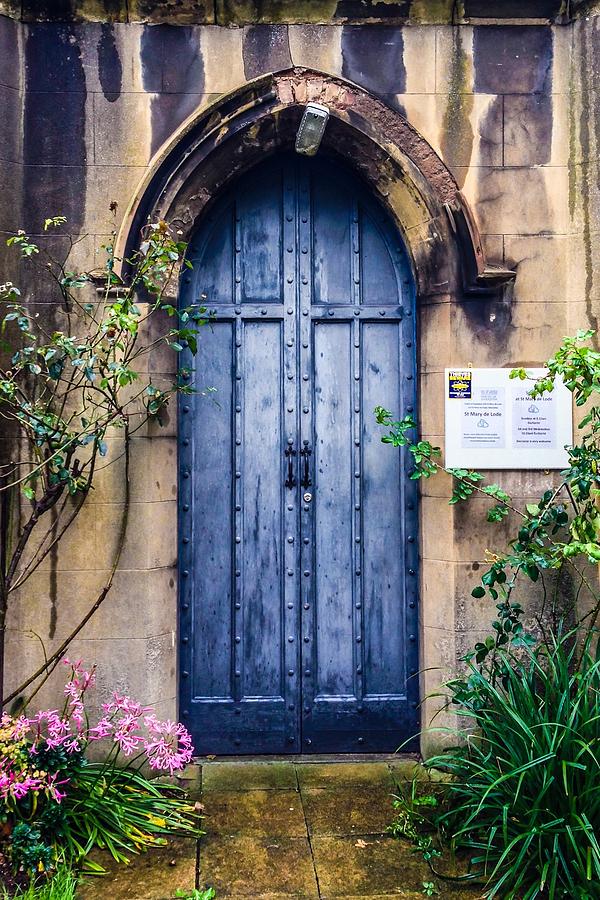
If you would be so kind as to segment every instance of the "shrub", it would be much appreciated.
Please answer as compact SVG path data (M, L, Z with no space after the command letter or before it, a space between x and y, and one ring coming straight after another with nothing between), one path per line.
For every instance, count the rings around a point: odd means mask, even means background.
M128 862L128 855L162 842L164 834L198 835L197 811L180 790L142 775L143 766L162 776L182 769L192 758L191 736L181 724L158 720L152 709L114 692L95 725L91 724L84 704L95 679L94 671L84 671L82 664L65 661L72 669L66 686L64 710L46 710L16 718L4 713L0 722L0 816L7 844L7 856L14 872L31 876L52 871L59 862L84 865L89 871L100 872L102 867L85 859L94 847L106 848L118 862ZM107 752L103 763L90 762L86 756L90 745L101 741Z
M469 661L467 677L448 683L459 714L468 725L463 744L428 760L428 766L442 768L454 777L448 788L450 808L441 812L438 822L450 836L455 847L469 852L473 875L485 879L489 897L532 899L537 897L590 899L600 897L600 657L594 650L596 635L590 633L582 647L571 633L557 635L529 650L499 649L487 668Z

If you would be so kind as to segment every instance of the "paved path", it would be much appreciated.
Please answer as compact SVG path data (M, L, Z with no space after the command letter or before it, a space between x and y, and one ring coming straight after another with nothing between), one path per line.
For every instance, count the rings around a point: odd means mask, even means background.
M130 867L118 867L105 879L97 880L81 891L82 900L171 900L177 888L192 888L196 879L201 887L213 886L219 899L261 898L265 900L336 900L404 898L423 898L422 882L433 880L426 866L404 841L394 840L384 832L392 816L391 797L398 779L414 766L414 761L387 760L352 762L210 762L202 766L202 797L206 818L204 824L207 833L196 848L194 841L180 841L136 859ZM440 895L451 900L478 897L477 891L457 891L440 884Z

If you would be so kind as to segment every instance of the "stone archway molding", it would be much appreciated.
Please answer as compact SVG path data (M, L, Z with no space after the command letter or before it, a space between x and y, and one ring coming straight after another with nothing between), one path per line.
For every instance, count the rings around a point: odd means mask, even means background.
M515 273L486 261L474 216L448 168L424 138L400 114L358 86L338 77L300 67L260 77L191 115L157 153L126 211L116 242L116 256L125 260L139 242L141 228L149 221L164 219L178 228L184 241L189 239L199 219L214 199L233 179L270 153L292 148L304 106L310 101L324 103L331 111L322 145L323 151L338 155L363 178L391 215L405 241L412 262L419 298L437 295L460 297L500 295Z

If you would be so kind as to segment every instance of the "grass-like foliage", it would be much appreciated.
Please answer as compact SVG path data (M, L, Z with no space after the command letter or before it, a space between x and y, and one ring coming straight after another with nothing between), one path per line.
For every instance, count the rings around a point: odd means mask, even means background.
M62 805L69 824L63 839L65 852L70 859L79 860L84 870L91 874L102 874L104 868L87 855L95 847L107 850L117 862L128 863L131 855L165 843L165 836L194 836L199 834L199 820L193 803L186 799L183 791L170 785L150 780L136 770L108 768L102 763L88 763L79 773Z
M485 879L488 897L528 900L538 897L595 900L600 897L600 656L597 649L597 635L590 633L582 648L573 633L561 635L530 650L497 650L493 667L482 668L471 661L466 677L449 685L467 727L465 743L428 760L428 766L446 769L454 778L449 787L449 807L441 813L439 821L457 848L469 853L473 875Z
M60 868L52 879L41 885L37 885L33 881L28 887L9 894L6 889L2 888L1 900L7 900L12 897L16 900L74 900L76 893L77 880L74 874L67 868Z

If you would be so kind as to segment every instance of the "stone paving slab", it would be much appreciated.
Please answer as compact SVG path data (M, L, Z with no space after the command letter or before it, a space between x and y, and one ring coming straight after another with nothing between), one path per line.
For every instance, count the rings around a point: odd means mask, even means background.
M132 858L129 866L117 865L107 853L95 854L95 858L107 869L107 875L84 879L77 892L78 900L164 900L173 898L178 889L190 890L195 885L196 867L196 841L192 839L172 839L167 845Z
M395 839L382 835L345 836L315 835L311 840L321 897L329 898L352 895L365 896L384 894L394 894L402 896L401 890L415 891L420 888L424 880L429 880L429 870L426 864L415 855L404 851L403 845Z
M262 837L275 836L306 837L306 826L301 798L298 791L282 790L249 790L245 791L209 791L204 798L205 816L203 827L208 834L226 836L241 833Z
M260 838L249 835L239 835L234 837L208 837L202 842L200 854L200 881L202 885L214 887L218 897L243 896L254 896L272 893L318 899L318 891L310 846L307 837L294 839L277 837Z
M99 855L109 872L106 878L86 880L78 894L79 900L172 900L178 887L189 891L196 885L215 888L218 900L327 900L391 900L399 897L413 900L423 897L422 882L434 880L427 866L406 841L393 839L384 832L393 816L392 794L410 783L412 776L429 777L411 758L350 761L337 762L297 760L217 761L202 765L202 774L205 836L199 842L199 867L195 840L173 840L165 847L132 859L130 867L118 866L105 854ZM459 889L436 878L441 896L447 900L476 900L482 893L476 889ZM187 784L197 793L200 779L192 769L184 775Z
M306 764L295 765L300 788L311 787L331 788L336 790L342 787L362 785L375 786L380 785L392 787L394 783L389 765L383 762L379 763L374 762L362 763Z
M375 784L367 787L361 785L360 790L352 789L344 791L336 791L329 788L302 788L302 802L307 826L311 835L333 835L376 834L384 832L393 815L391 786Z

